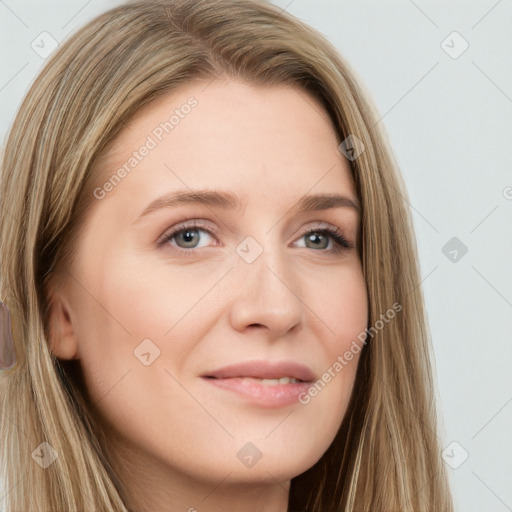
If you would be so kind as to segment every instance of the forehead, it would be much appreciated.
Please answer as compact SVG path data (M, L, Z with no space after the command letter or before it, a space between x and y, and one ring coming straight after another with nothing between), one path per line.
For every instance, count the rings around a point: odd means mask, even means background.
M242 196L268 195L270 188L301 195L309 192L329 192L339 188L354 193L349 164L338 150L338 136L329 116L316 99L303 90L292 86L265 87L226 79L198 80L154 101L139 111L113 142L100 160L103 179L107 179L120 169L124 169L122 182L113 193L135 191L148 197L161 192L165 187L198 189L227 188Z

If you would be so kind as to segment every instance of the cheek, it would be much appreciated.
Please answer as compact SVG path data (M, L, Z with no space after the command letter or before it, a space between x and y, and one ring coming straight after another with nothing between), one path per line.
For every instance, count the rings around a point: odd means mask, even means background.
M360 355L363 346L362 337L367 326L368 316L368 304L366 284L359 264L354 263L353 267L344 269L335 277L325 282L324 293L315 292L311 298L319 318L321 322L317 331L317 338L321 340L324 357L323 373L306 395L301 397L301 402L305 405L311 404L330 426L334 434L342 420L352 391Z
M78 335L80 357L90 397L96 402L116 387L119 394L126 386L120 382L135 379L140 383L135 389L135 393L143 394L145 388L152 389L162 388L160 382L152 382L158 369L169 368L180 373L195 345L219 308L218 304L209 304L208 293L226 272L223 268L204 268L195 272L194 279L190 279L190 269L175 269L160 262L152 265L118 254L97 267L94 276L86 276L84 280L90 293L81 290L76 302L80 309Z
M347 348L353 339L357 339L358 335L366 329L368 318L368 308L367 289L360 265L357 261L342 269L338 273L327 276L323 281L323 287L316 286L311 298L312 303L319 318L324 324L326 334L323 337L327 353L334 355Z

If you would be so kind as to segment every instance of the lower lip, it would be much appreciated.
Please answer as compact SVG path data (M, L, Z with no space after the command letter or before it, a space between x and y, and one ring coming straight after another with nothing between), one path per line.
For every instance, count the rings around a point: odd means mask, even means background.
M298 402L299 395L307 391L312 383L303 382L272 385L264 385L256 379L236 378L203 378L209 383L214 386L236 393L244 397L246 401L259 406L267 408L277 408L292 405Z

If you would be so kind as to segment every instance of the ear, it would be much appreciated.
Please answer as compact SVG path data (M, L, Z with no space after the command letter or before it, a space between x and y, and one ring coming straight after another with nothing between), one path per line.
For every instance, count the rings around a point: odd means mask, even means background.
M71 310L65 296L62 292L52 292L49 298L48 318L50 350L57 358L69 360L77 358L78 344L71 318Z

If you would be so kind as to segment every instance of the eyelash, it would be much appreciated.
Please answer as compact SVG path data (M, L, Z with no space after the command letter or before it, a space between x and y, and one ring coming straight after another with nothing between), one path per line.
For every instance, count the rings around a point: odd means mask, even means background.
M326 225L316 228L309 229L299 237L303 238L312 234L317 234L329 237L334 241L334 247L330 249L320 249L319 252L336 255L344 250L354 248L353 244L347 240L339 229L331 226ZM161 247L170 243L172 239L181 233L191 229L200 229L212 236L216 233L199 221L194 221L187 224L184 224L164 235L163 239L156 244ZM185 249L178 246L173 246L173 249L185 256L190 255L195 252L197 252L197 248Z

